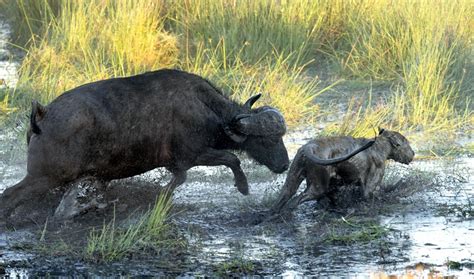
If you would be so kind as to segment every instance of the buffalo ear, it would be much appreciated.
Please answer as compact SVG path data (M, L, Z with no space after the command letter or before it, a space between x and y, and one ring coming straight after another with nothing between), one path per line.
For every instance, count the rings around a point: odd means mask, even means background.
M379 135L380 135L386 130L384 129L379 127L378 130L379 128Z
M229 126L226 126L224 129L224 131L228 137L229 137L234 141L238 143L242 143L243 142L247 139L247 135L235 133Z
M32 102L32 111L30 115L30 123L31 131L36 134L40 134L41 130L38 125L38 121L40 121L44 116L46 112L46 111L45 107L41 105L38 101L34 100Z
M237 127L240 120L246 118L250 117L250 114L240 114L238 115L237 115L232 119L230 124L225 126L224 131L228 137L229 136L234 142L241 143L247 139L247 135L240 132Z
M251 97L247 100L243 106L248 109L252 109L251 108L256 101L260 98L262 94L258 93L260 94L254 95L256 96Z

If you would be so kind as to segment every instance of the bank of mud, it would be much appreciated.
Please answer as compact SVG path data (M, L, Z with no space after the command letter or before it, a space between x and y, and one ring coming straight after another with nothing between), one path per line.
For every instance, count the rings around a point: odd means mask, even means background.
M135 253L122 261L110 263L97 263L85 261L81 253L90 228L111 220L113 215L111 208L101 212L90 212L69 223L55 226L40 224L15 231L3 231L0 235L0 271L13 276L20 274L33 277L55 275L111 276L166 275L171 276L276 275L290 276L331 275L338 276L401 275L407 272L468 277L473 275L474 244L471 236L474 230L473 213L474 209L473 158L461 159L417 161L408 166L390 162L385 181L386 193L371 201L351 203L351 189L342 197L340 206L336 208L327 207L325 203L310 202L301 206L294 212L269 220L263 218L265 211L269 209L285 179L285 175L276 175L249 160L244 160L243 168L250 182L250 196L243 196L235 189L231 171L224 167L197 167L190 170L186 184L179 186L174 195L171 221L174 231L181 244L161 251ZM165 184L169 176L160 169L133 178L112 182L108 194L116 200L116 211L124 218L145 209L159 192L156 185ZM3 173L0 179L0 191L22 178L25 162L14 155L22 152L12 151L15 142L4 137L1 145L11 151L1 152ZM284 139L292 157L298 146L304 142L311 132L289 133Z

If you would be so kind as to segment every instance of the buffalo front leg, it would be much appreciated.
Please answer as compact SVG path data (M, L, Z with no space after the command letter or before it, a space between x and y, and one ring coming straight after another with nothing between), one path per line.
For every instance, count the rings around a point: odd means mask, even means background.
M163 191L164 191L170 194L174 192L174 191L177 187L185 182L187 175L186 171L182 170L169 170L171 171L173 176L166 186L163 187Z
M211 166L216 166L223 165L228 167L233 171L235 181L235 185L240 193L248 196L249 192L247 179L243 171L240 166L240 160L233 154L229 152L220 150L212 149L208 149L206 153L201 154L196 160L195 163L196 165Z
M3 216L7 222L11 224L22 224L32 222L37 224L41 224L50 216L60 200L60 195L59 191L50 191L61 185L57 181L49 179L48 177L35 177L27 175L24 179L14 186L6 189L2 195L0 195L0 220Z

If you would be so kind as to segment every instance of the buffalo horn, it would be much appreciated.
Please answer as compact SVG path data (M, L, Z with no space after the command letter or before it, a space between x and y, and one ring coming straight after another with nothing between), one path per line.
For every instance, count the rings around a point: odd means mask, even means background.
M260 136L279 135L283 135L286 131L286 126L284 118L281 113L277 110L273 108L267 107L263 107L260 112L253 114L249 117L242 118L236 122L235 126L237 131L241 132L242 134Z
M244 107L248 109L252 109L251 108L256 101L261 97L261 94L258 94L254 96L249 98L246 102L245 101Z

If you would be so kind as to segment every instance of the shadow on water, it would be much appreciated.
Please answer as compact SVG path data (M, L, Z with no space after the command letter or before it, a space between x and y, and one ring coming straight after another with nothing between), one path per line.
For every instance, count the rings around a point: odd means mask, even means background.
M185 239L186 247L179 251L151 257L132 257L115 263L99 264L82 261L78 256L40 256L29 247L37 244L42 228L0 233L0 271L12 276L83 275L89 276L146 275L163 275L189 277L202 275L225 276L230 274L300 276L356 276L382 278L386 275L454 275L462 278L472 276L474 257L473 224L474 205L474 185L471 176L474 164L474 159L465 158L451 161L418 161L408 167L393 163L389 164L385 181L386 191L379 199L366 202L355 202L343 208L326 208L323 203L310 202L301 206L294 212L271 221L255 225L262 215L271 205L284 181L284 175L275 175L263 167L244 159L243 167L250 181L250 196L242 196L234 186L231 171L224 167L196 167L189 172L188 181L177 189L174 196L172 221L179 235ZM128 203L141 196L152 196L154 186L167 178L159 169L137 177L112 183L112 192L122 192L124 196L118 203ZM0 191L22 178L24 170L18 161L4 151L1 155L3 172L0 181ZM83 235L87 234L87 226L80 223L65 229ZM85 215L82 219L94 218L98 216ZM2 143L9 143L5 135ZM68 241L80 241L73 238Z

